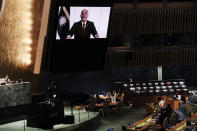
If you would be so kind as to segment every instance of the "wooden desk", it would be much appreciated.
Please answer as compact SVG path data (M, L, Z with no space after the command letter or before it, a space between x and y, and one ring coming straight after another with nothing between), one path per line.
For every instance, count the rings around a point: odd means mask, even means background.
M82 108L87 108L88 106L89 105L85 105L81 106L75 106L73 107L79 109Z
M82 108L88 108L88 105L83 105L81 106L75 106L73 107L79 109ZM104 103L100 104L95 104L96 107L103 107L104 105ZM109 103L108 102L109 106L114 106L118 104L119 103Z
M108 102L109 106L114 106L118 104L119 103L109 103ZM103 107L104 106L104 102L103 104L96 104L96 107Z
M183 102L179 100L172 100L171 98L167 98L165 102L165 106L167 106L169 103L172 107L172 108L176 110L179 109L179 103Z
M186 126L186 123L188 119L187 117L185 120L181 122L174 126L170 129L167 131L183 131Z
M195 120L196 122L197 118L197 114L191 114L191 120Z
M78 109L79 121L80 123L80 109L83 109L88 108L88 105L83 105L79 106L74 106L74 108ZM95 104L96 107L100 107L99 108L104 106L104 102L103 104ZM108 102L109 106L114 106L118 104L119 103L109 103ZM88 112L88 119L89 117L89 110Z

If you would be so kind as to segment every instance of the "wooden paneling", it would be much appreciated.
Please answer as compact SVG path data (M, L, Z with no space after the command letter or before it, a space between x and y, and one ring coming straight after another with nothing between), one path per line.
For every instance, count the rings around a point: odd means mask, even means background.
M134 8L134 4L132 3L114 3L113 6L114 9L125 8Z
M105 64L106 70L109 70L113 68L127 68L136 66L140 66L144 67L149 66L171 65L187 65L196 64L196 48L150 48L148 49L141 49L129 50L125 49L121 50L117 50L111 49L113 50L108 49L106 57L106 66Z
M44 6L43 9L42 18L42 22L40 19L41 25L39 35L39 37L37 45L37 51L34 52L36 52L36 56L34 69L34 73L38 74L40 73L41 63L43 51L44 43L44 39L46 35L47 28L48 22L49 13L50 5L51 0L45 0Z
M194 3L191 1L185 2L187 1L183 2L168 2L167 7L170 8L190 8L194 7Z
M40 1L32 0L32 3L27 7L25 2L30 2L30 1L24 0L6 0L4 11L0 19L0 69L1 69L0 73L0 77L4 77L5 74L8 74L11 80L17 80L21 78L25 81L30 81L32 84L32 92L41 92L42 90L39 84L39 75L35 75L32 73L34 65L36 54L38 38L40 30L41 17L42 13L44 0L38 0ZM24 31L25 29L26 31L25 25L30 30L29 34L31 41L29 45L29 53L31 61L30 65L24 65L21 61L26 57L24 52L26 49L23 42L27 35ZM30 17L32 21L32 25L28 27L27 16L26 17L29 8L30 13L29 11L28 17Z
M138 8L141 9L145 9L143 8L147 9L150 8L148 9L153 8L163 8L163 2L154 2L154 5L151 1L151 3L138 3Z
M130 35L138 33L146 34L159 33L166 33L187 32L195 32L196 30L197 9L195 8L179 8L177 9L169 9L165 10L161 9L148 9L144 10L124 9L114 9L112 12L109 31L110 37L117 36L126 35Z

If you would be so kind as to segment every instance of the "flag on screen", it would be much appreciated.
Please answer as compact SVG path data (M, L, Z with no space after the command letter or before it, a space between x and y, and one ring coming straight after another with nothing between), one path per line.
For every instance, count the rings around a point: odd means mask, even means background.
M58 16L58 21L57 30L59 31L57 31L60 38L61 39L65 39L68 33L69 29L69 20L65 13L65 10L63 10L63 6L61 6L60 9Z

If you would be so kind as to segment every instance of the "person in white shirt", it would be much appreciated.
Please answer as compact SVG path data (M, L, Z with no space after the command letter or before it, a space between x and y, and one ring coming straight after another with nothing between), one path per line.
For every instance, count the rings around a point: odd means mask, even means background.
M4 83L6 83L6 84L10 83L10 80L8 74L6 74L4 78Z

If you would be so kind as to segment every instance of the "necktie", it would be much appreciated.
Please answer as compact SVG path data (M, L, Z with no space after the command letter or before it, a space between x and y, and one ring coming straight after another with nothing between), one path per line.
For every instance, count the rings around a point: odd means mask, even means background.
M85 24L83 24L82 28L85 30Z

